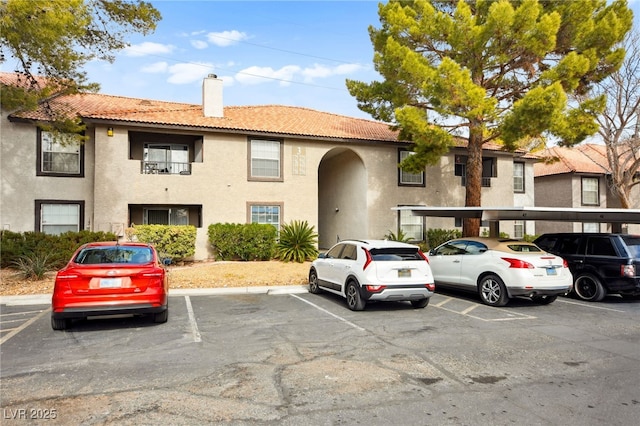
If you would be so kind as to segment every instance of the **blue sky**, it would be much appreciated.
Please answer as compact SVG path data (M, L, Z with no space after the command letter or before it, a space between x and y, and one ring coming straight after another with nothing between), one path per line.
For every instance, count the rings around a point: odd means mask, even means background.
M300 106L355 117L372 118L357 108L356 100L348 93L345 84L346 78L369 82L379 78L372 65L373 51L368 34L369 25L379 26L378 1L370 0L340 1L290 1L150 0L163 16L155 32L147 36L131 36L129 48L117 53L114 64L95 61L85 67L90 80L101 84L101 92L106 94L200 104L203 78L212 72L224 81L224 104L228 106L273 104ZM636 25L640 25L640 0L628 0L636 19Z
M151 1L161 13L162 19L153 35L132 37L130 48L118 53L115 63L93 62L86 67L90 80L101 83L101 93L200 104L202 79L212 72L224 81L224 105L251 105L274 104L299 106L356 117L371 118L357 108L355 99L348 93L344 82L347 78L370 81L378 78L372 66L373 51L367 29L370 24L378 25L377 2L370 0L348 1Z

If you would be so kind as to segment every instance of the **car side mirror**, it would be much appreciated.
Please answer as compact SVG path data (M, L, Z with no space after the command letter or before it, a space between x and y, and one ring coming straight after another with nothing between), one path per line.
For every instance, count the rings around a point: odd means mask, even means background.
M327 257L326 253L319 253L318 256L319 259L323 259Z

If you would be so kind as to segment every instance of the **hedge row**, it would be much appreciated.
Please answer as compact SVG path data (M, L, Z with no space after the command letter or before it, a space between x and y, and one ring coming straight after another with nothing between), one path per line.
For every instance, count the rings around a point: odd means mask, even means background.
M15 265L21 258L31 257L47 258L47 264L52 269L58 269L64 266L78 247L83 244L90 242L116 240L116 235L112 233L86 231L74 232L67 232L60 235L51 235L38 232L29 232L19 233L3 230L0 234L0 263L3 268Z
M273 258L276 252L277 234L277 230L273 225L253 223L249 224L225 223L212 224L208 228L208 233L209 241L214 251L216 259L221 260L241 260L245 261L264 260L269 260Z

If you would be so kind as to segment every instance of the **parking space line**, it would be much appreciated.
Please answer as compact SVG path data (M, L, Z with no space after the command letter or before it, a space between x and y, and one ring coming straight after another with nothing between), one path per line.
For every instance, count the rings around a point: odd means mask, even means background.
M30 319L20 326L14 329L8 334L0 339L0 345L1 345L17 334L42 317L46 314L50 312L50 308L43 311L38 315Z
M451 301L452 299L453 298L450 297L446 298L442 301L436 304L432 305L433 306L440 307Z
M609 311L625 313L626 311L610 308L588 304L577 302L570 301L566 300L561 300L559 299L555 301L557 302L561 302L563 303L576 305L589 308L596 309L605 310Z
M474 310L481 305L473 305L468 308L462 311L461 310L461 314L465 315Z
M359 326L321 307L305 299L294 294L290 294L290 296L310 305L318 310L327 314L339 320L360 331L367 331L366 329Z
M43 311L41 310L37 310L33 311L24 311L14 312L10 313L0 314L0 318L10 316L23 315L36 313L40 313Z
M197 323L195 317L190 299L190 296L185 296L185 300L187 308L189 319L191 326L194 342L201 342L201 335L198 329Z

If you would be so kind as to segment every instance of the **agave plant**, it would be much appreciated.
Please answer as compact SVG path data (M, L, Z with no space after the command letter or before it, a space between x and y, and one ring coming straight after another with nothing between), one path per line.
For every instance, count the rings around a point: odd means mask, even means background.
M22 275L26 279L42 280L47 272L52 269L49 260L49 255L47 254L29 253L31 254L19 257L15 262L14 260L13 265Z
M307 260L315 259L318 254L318 250L316 249L317 235L314 230L314 227L309 225L307 221L292 221L291 223L283 225L280 232L280 238L277 247L277 257L281 260L286 262L293 261L301 263Z
M412 240L411 237L406 235L403 230L399 229L397 235L392 232L393 231L388 231L384 238L391 241L405 242L409 242Z

